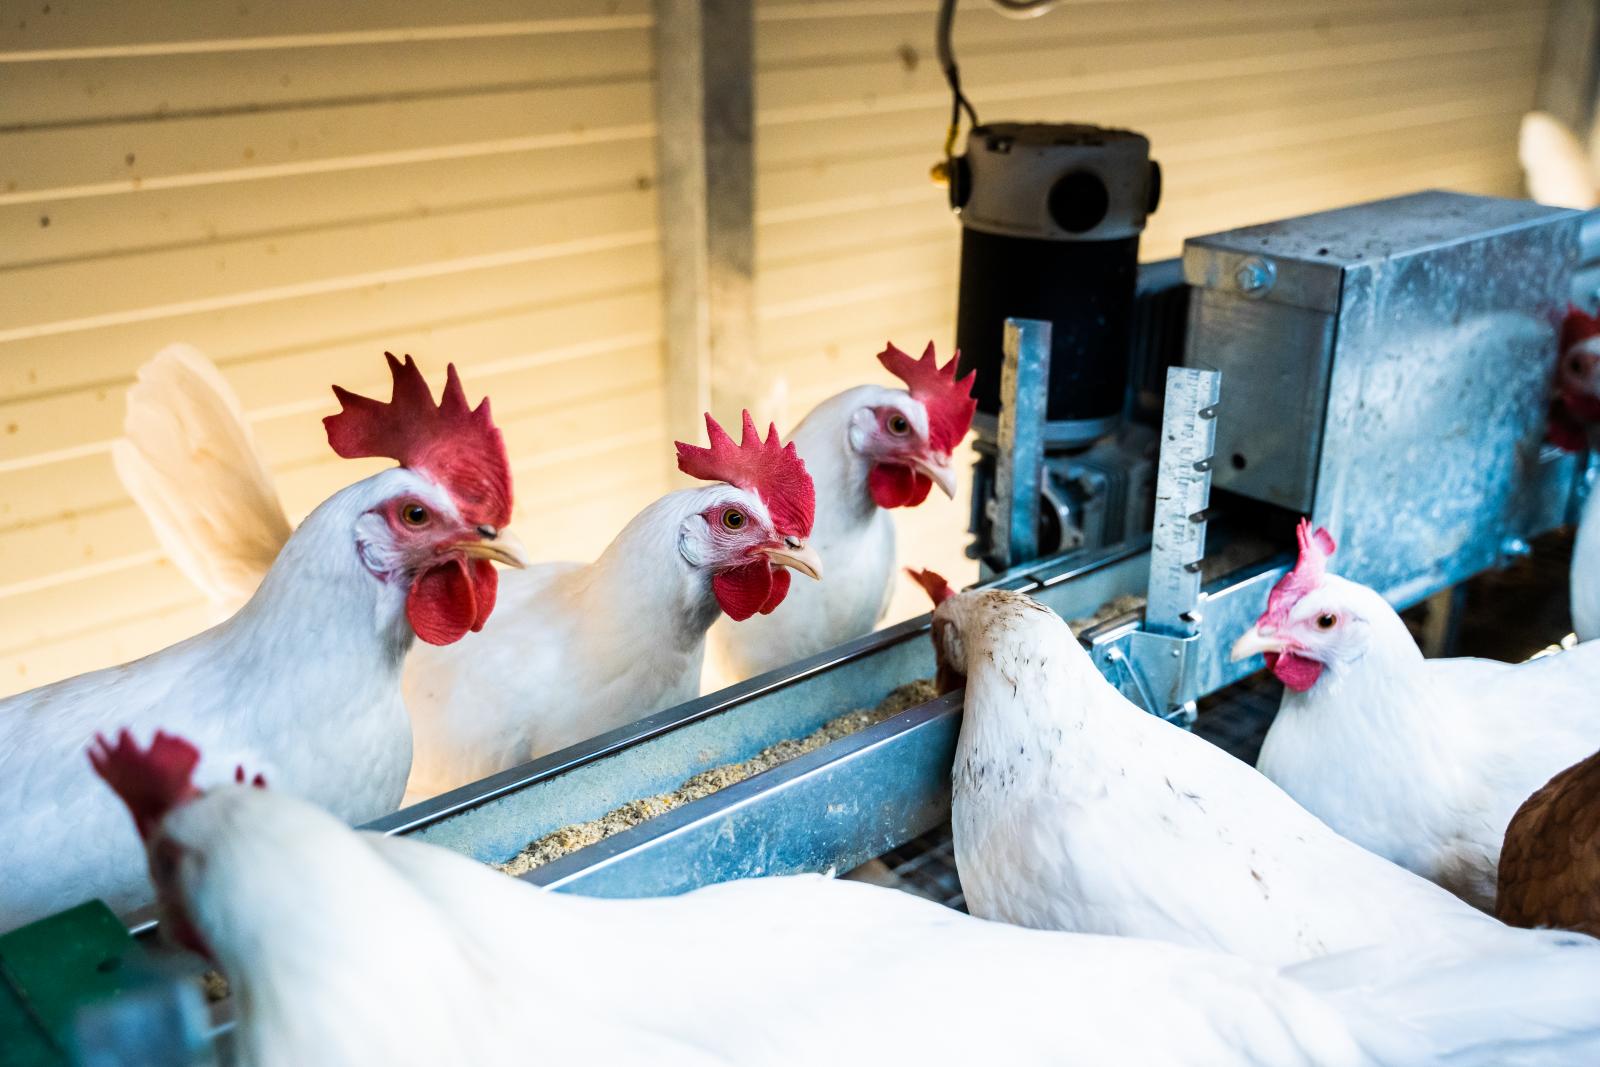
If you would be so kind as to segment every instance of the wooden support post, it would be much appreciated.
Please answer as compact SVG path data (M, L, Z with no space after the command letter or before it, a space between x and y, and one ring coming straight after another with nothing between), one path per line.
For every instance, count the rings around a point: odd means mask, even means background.
M1536 106L1564 122L1583 140L1587 140L1595 113L1598 69L1596 52L1600 47L1600 3L1595 0L1556 0L1550 10L1544 54L1541 62Z
M663 267L665 355L669 430L680 439L698 441L704 435L701 413L709 409L727 426L755 396L753 11L751 0L656 0L656 22L658 199Z

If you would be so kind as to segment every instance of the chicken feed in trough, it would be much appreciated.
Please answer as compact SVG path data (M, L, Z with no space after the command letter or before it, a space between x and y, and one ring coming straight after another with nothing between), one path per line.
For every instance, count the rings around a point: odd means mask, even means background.
M932 678L924 678L899 686L874 707L848 710L805 736L778 741L748 759L716 766L696 774L672 790L636 799L594 819L561 827L534 840L498 869L518 877L581 849L813 751L935 698L938 693ZM1076 634L1105 622L1134 614L1143 607L1143 598L1125 595L1112 598L1090 615L1072 620L1069 624Z

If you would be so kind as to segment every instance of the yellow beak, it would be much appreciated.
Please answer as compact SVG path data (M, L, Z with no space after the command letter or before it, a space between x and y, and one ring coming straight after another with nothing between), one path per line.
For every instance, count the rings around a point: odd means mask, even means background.
M1238 639L1233 646L1230 653L1230 662L1237 662L1256 655L1270 653L1282 653L1288 650L1288 643L1280 637L1264 635L1258 626L1253 627Z
M822 561L816 551L802 543L792 542L782 547L768 547L761 549L769 558L773 564L788 567L806 575L814 580L820 581L822 576Z
M928 477L951 499L955 499L957 484L951 456L942 457L914 457L909 460L911 466Z
M487 559L520 569L526 567L529 562L525 549L518 538L503 528L491 539L463 541L454 546L458 551L470 558Z

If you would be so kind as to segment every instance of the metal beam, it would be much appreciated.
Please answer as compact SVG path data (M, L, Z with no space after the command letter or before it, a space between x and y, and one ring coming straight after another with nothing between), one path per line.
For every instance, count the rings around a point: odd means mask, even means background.
M667 378L667 426L675 436L692 441L701 435L700 412L712 410L725 420L757 395L752 363L756 340L754 290L753 14L750 0L655 0L655 31L658 203L664 302L663 328Z
M1595 115L1597 77L1597 51L1600 47L1600 3L1595 0L1557 0L1549 11L1544 53L1541 61L1536 106L1564 122L1582 139L1586 139Z
M998 418L995 494L991 504L996 510L991 516L996 558L989 562L998 570L1014 567L1039 557L1038 531L1051 351L1052 323L1042 320L1007 318L1004 325L1001 408Z

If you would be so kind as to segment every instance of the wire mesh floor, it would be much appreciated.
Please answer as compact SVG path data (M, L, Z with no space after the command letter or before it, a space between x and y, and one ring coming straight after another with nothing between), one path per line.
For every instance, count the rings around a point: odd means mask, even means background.
M1557 532L1536 541L1531 555L1499 571L1486 572L1459 587L1460 595L1449 601L1431 601L1403 613L1415 633L1426 631L1429 611L1452 611L1457 617L1437 630L1445 635L1444 654L1485 656L1518 662L1562 639L1570 629L1567 581L1571 543L1571 533ZM1282 684L1263 671L1200 701L1194 732L1253 766L1282 696ZM850 873L850 877L895 887L964 911L965 903L954 859L951 832L948 822Z

